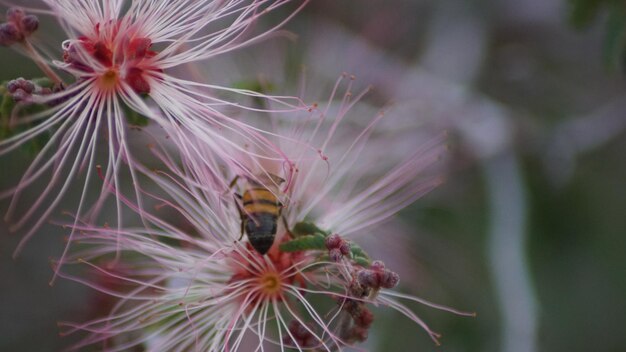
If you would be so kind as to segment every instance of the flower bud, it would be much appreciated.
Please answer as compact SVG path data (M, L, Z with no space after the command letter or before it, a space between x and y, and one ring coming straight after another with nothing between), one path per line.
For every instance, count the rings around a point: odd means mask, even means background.
M344 241L343 242L340 246L339 249L340 253L346 256L350 254L350 245L348 242Z
M325 246L329 251L329 255L332 261L336 262L340 261L342 257L350 254L350 246L348 242L344 240L337 234L330 234L325 240Z
M378 260L371 263L373 264L370 265L370 269L376 271L381 271L385 270L385 265L382 261Z
M357 273L357 281L362 287L369 288L376 290L383 288L389 289L395 287L399 282L399 275L396 273L386 269L384 263L381 261L374 261L371 265L369 269L363 269Z
M21 19L21 25L23 32L24 36L27 36L31 34L37 30L39 26L39 20L37 16L33 15L27 15Z
M17 89L21 89L29 93L33 93L35 91L36 87L34 83L32 81L26 80L21 77L14 80L9 81L7 85L7 89L10 93L14 93Z
M359 310L359 315L357 315L353 316L354 323L358 326L362 328L367 329L371 326L374 320L374 316L372 312L364 306Z
M11 96L16 102L29 100L32 95L36 89L36 85L32 81L26 80L23 78L17 78L19 79L11 80L7 85L7 89Z
M379 284L380 282L378 273L371 270L370 270L364 269L366 270L362 270L357 273L357 280L359 284L363 287L372 288L376 288L380 286Z
M326 248L330 250L336 248L340 246L342 241L341 237L337 234L330 234L325 240L325 242Z
M38 29L39 25L39 20L37 16L33 15L26 15L23 9L14 7L7 10L6 16L7 18L7 22L0 25L0 45L7 46L14 44L15 42L22 41Z
M8 23L4 23L0 24L0 45L5 46L9 46L21 40L22 39L21 34L19 30L15 24L10 22Z
M25 11L23 9L16 7L12 7L7 10L6 15L7 21L17 23L19 23L25 15Z
M291 346L297 346L303 348L311 348L316 346L319 344L317 340L313 334L303 325L297 320L292 320L288 326L289 334L282 339L287 344Z
M15 102L17 102L28 101L32 95L28 93L21 89L18 89L18 90L11 94L11 96Z
M386 271L382 273L380 280L380 286L384 288L390 289L396 287L399 282L399 276L397 273L387 270Z

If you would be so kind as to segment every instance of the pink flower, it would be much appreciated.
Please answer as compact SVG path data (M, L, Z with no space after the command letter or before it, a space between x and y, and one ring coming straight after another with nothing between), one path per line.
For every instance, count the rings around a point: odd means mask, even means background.
M33 183L41 181L46 185L24 214L19 214L11 229L15 231L26 226L28 230L16 250L16 255L69 191L81 194L76 218L95 218L108 193L103 191L91 209L86 209L86 194L91 185L100 151L105 151L103 180L117 188L121 187L122 174L129 174L133 184L138 184L136 172L137 162L130 144L129 119L136 115L142 116L164 128L172 139L184 144L189 133L194 134L212 150L229 160L230 149L242 149L227 136L234 134L278 158L284 158L283 154L267 140L265 133L225 115L230 106L257 111L258 107L241 105L233 94L266 99L280 106L274 110L296 111L302 106L297 98L268 96L247 90L222 87L181 78L181 73L195 63L229 52L267 37L273 30L249 36L251 26L261 15L287 4L289 0L224 1L174 0L156 1L45 0L51 11L38 11L52 14L58 19L68 38L63 43L63 58L50 63L33 44L30 29L37 29L28 20L25 25L7 24L20 30L16 35L7 29L6 45L15 45L34 60L54 84L54 93L51 88L41 94L19 90L14 95L29 104L48 106L43 112L16 119L23 131L0 142L0 154L9 153L32 139L50 134L49 140L28 168L17 186L0 194L14 197L5 219L15 219L16 207L24 190ZM75 81L67 86L54 69L71 74ZM76 184L77 173L85 167L88 179ZM117 201L118 216L121 210Z
M296 348L334 351L364 341L375 324L374 306L394 309L425 329L434 341L439 337L402 301L413 301L461 315L472 315L394 291L401 278L379 261L372 261L354 240L369 233L373 226L386 220L440 181L417 178L437 160L442 150L442 137L436 137L404 156L390 152L389 159L399 158L400 164L381 174L363 173L361 152L368 150L367 140L379 148L393 144L389 139L376 136L374 127L383 115L377 114L362 126L348 123L348 115L358 98L350 94L350 79L346 76L337 82L333 96L347 79L348 85L342 98L323 107L312 108L307 119L277 121L275 132L292 131L278 141L295 165L295 176L281 185L280 175L287 176L291 170L283 170L281 161L248 155L237 170L221 167L219 158L199 153L200 159L186 153L182 167L158 148L154 150L170 169L166 172L144 170L168 195L167 199L155 196L163 206L174 209L184 218L174 224L164 221L163 216L144 214L149 229L109 229L77 224L77 240L85 249L72 255L63 264L82 263L119 277L129 285L126 291L111 291L88 280L66 274L62 275L120 298L119 302L107 317L84 324L63 323L68 334L83 330L89 335L74 348L104 342L110 351L119 351L141 345L148 350L188 349L218 351ZM283 204L280 217L275 218L277 230L272 247L264 256L248 242L239 241L243 220L261 222L245 195L253 186L265 193L260 208L272 212L270 192ZM114 256L126 259L125 268L135 268L122 277L99 265ZM130 201L124 200L133 209L138 210Z

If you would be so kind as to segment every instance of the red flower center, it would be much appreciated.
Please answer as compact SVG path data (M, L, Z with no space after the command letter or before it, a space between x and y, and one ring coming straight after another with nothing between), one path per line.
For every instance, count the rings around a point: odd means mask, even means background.
M78 46L73 44L68 47L64 54L64 61L70 64L72 68L88 73L99 73L98 83L103 90L119 89L120 82L125 82L138 94L150 94L149 76L163 71L157 67L152 59L158 53L150 49L153 42L148 38L142 36L130 29L120 30L120 22L110 23L103 29L98 23L94 35L78 37Z
M307 285L302 272L298 270L298 264L302 262L303 253L299 252L291 253L287 253L279 251L279 243L288 240L289 235L285 235L281 241L276 241L265 256L260 255L248 242L243 252L233 252L232 264L233 274L230 280L231 283L245 282L246 292L255 292L251 297L250 306L255 306L258 301L263 300L275 300L280 301L284 299L284 293L288 286L298 283L302 287ZM243 294L242 298L247 295Z

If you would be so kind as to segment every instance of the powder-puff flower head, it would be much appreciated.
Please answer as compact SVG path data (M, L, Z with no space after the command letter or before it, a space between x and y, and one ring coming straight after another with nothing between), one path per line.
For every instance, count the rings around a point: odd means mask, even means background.
M356 100L348 91L338 105L312 109L309 121L291 126L292 135L313 143L323 142L313 154L310 147L294 139L292 148L287 150L299 169L285 195L280 192L278 177L262 177L274 171L269 168L259 169L258 178L236 181L236 172L188 159L180 166L166 154L157 152L170 168L167 172L149 173L170 197L160 199L160 208L174 208L185 220L174 225L155 215L145 215L153 229L131 229L119 230L78 225L78 239L84 249L73 254L64 264L79 263L119 280L127 289L112 290L96 282L65 274L61 274L119 298L119 302L107 317L84 324L63 323L64 334L83 331L89 334L76 348L103 342L110 351L120 351L140 345L150 350L206 351L273 350L285 349L335 351L365 340L375 321L374 306L392 308L424 328L434 341L440 337L401 301L415 301L437 308L464 315L471 315L394 291L400 277L380 261L373 261L355 241L356 234L365 235L377 224L432 187L437 181L420 180L416 176L436 161L441 151L442 137L436 137L405 157L403 162L370 183L358 165L360 153L367 150L366 141L374 142L376 148L388 147L394 143L375 135L374 125L383 115L377 115L360 129L344 121ZM262 254L246 240L240 241L243 220L267 224L259 213L271 212L268 191L276 196L284 206L276 222L276 239L267 254ZM105 264L120 250L125 261L125 274L119 274ZM252 186L265 194L259 198L245 199ZM268 161L250 161L251 168ZM248 208L249 202L256 203L259 208Z
M29 229L16 251L31 237L71 187L82 193L77 213L79 217L96 215L107 192L102 193L95 206L87 211L83 206L90 179L80 185L74 184L75 175L85 167L88 177L95 174L98 144L109 152L102 162L104 169L104 181L119 189L123 162L127 164L134 185L138 182L129 144L128 120L138 115L157 122L172 138L183 145L189 132L194 133L214 153L221 153L226 160L232 153L228 149L243 150L240 144L233 142L232 135L276 158L287 159L266 137L263 132L224 115L224 108L234 105L244 109L248 107L230 100L233 93L272 101L280 106L277 110L292 111L300 107L299 99L284 97L271 97L245 90L229 88L187 80L174 75L185 71L192 64L234 50L270 35L272 30L256 35L249 35L250 29L260 15L284 5L290 0L227 0L135 1L113 0L44 0L51 10L31 10L37 13L51 14L58 19L68 38L62 45L63 55L45 59L32 35L38 26L37 18L21 9L10 9L0 29L0 44L17 48L33 59L49 78L48 87L23 79L10 82L7 93L17 102L14 116L26 105L35 105L43 111L26 116L11 117L11 125L18 126L14 135L0 142L0 154L5 154L32 140L49 134L49 139L27 170L16 187L2 193L3 197L14 196L6 219L15 219L16 207L23 189L49 175L46 186L33 202L25 214L19 214L11 229L17 230L27 225ZM74 81L70 84L64 82L58 71L69 73Z

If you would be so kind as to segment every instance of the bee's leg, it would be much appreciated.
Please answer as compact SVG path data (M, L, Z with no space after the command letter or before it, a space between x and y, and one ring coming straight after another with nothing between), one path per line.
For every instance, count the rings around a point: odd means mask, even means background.
M236 207L240 216L241 222L241 234L238 240L236 241L239 241L243 238L245 226L245 224L248 220L243 211L239 203L239 202L242 198L243 197L239 194L235 193L234 195L235 199Z
M291 232L288 225L285 217L283 216L281 216L282 221L285 229L287 232L291 233Z
M242 208L242 203L241 205L242 200L242 196L240 194L234 193L233 195L235 199L235 204L241 219L245 218L244 217L244 211Z
M229 185L229 189L232 189L235 185L238 180L239 176L238 174L237 176L235 176Z
M282 202L278 202L279 211L278 212L278 217L280 217L283 223L284 227L287 232L290 232L290 230L285 217L283 215L282 217L282 212L285 206L284 205Z
M236 176L235 176L228 186L227 190L221 195L225 196L226 195L233 189L237 182L239 177L239 175L238 175Z
M241 234L238 240L236 241L241 241L244 235L245 223L246 225L247 219L242 219L241 224Z

